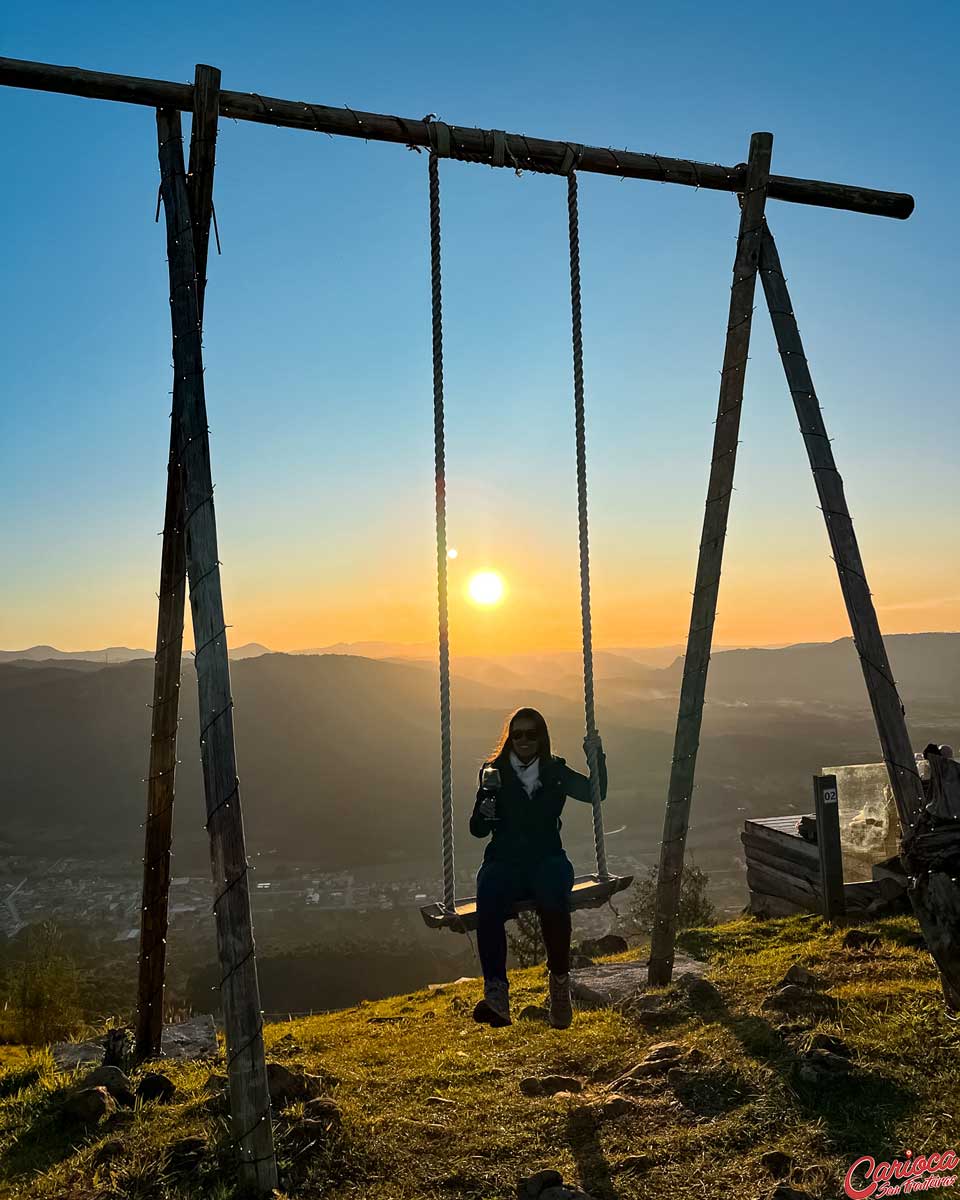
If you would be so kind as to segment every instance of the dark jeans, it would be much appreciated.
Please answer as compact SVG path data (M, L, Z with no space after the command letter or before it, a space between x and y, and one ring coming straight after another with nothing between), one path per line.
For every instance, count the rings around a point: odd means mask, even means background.
M533 862L491 862L482 864L477 876L478 947L484 979L506 979L507 942L504 924L516 900L533 898L546 945L549 970L563 975L569 971L571 927L569 900L574 881L574 868L564 852Z

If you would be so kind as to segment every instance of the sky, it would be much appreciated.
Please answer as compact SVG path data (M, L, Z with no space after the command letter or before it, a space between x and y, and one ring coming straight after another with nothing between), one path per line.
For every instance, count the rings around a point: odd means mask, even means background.
M960 629L960 570L949 525L960 499L954 372L957 172L955 64L960 17L952 3L644 4L333 5L293 3L16 3L5 6L0 39L4 56L188 83L198 61L220 67L223 88L370 111L730 164L745 160L751 131L773 132L773 172L912 192L917 209L908 222L769 201L769 213L884 632ZM232 645L258 641L280 651L357 640L428 642L436 638L432 383L426 156L398 146L221 120L214 197L223 253L209 260L204 333L205 375L224 598ZM8 167L0 201L5 237L0 410L1 648L154 646L171 379L165 228L154 221L158 182L155 115L147 108L0 87ZM580 616L565 183L560 179L452 162L442 164L447 477L451 643L455 654L575 648ZM687 631L713 433L739 210L733 195L583 174L580 201L594 645L646 646L682 643ZM715 641L743 645L828 640L850 633L806 456L759 288ZM468 579L482 569L501 573L505 598L487 609L467 599Z

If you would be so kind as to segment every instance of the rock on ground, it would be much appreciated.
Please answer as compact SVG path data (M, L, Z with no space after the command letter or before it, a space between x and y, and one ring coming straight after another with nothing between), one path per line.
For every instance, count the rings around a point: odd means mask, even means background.
M560 1172L553 1170L543 1170L530 1177L519 1181L517 1191L517 1200L594 1200L589 1194L572 1185L564 1185Z
M131 1081L117 1066L100 1066L87 1074L80 1084L78 1090L101 1087L105 1088L117 1103L125 1107L135 1107L135 1098Z
M172 1080L162 1073L156 1072L148 1072L141 1078L137 1090L137 1096L144 1101L156 1101L162 1103L169 1102L176 1093L176 1087Z
M547 1075L540 1077L529 1077L521 1080L519 1087L522 1094L529 1096L540 1096L551 1095L561 1092L579 1092L583 1089L580 1080L573 1077L567 1077L559 1075Z
M625 962L595 965L591 967L570 971L571 993L578 1006L585 1008L611 1007L625 1002L647 990L648 965L646 961L634 960ZM708 964L677 952L674 967L675 975L688 974L700 977Z
M105 1087L99 1086L79 1090L70 1094L63 1105L62 1114L65 1118L78 1121L86 1125L96 1125L104 1116L111 1116L116 1110L116 1103Z
M182 1022L164 1025L161 1040L162 1056L179 1059L196 1059L216 1056L219 1052L215 1023L212 1015L201 1015ZM82 1066L96 1066L103 1062L105 1053L104 1038L96 1041L55 1043L50 1049L57 1069L62 1071L76 1069Z

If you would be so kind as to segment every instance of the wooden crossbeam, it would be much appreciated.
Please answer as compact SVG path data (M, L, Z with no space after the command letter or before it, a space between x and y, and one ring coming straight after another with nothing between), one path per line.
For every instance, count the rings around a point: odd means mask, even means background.
M485 129L450 126L451 156L484 163L554 173L560 171L573 146L576 171L642 179L742 194L747 174L747 164L727 166L614 149L587 146ZM429 123L425 121L232 91L220 91L220 116L265 124L425 148L432 146ZM188 84L96 72L77 68L0 57L0 84L11 86L193 112L195 87ZM770 175L767 196L772 199L902 219L911 215L915 204L911 195L816 180Z

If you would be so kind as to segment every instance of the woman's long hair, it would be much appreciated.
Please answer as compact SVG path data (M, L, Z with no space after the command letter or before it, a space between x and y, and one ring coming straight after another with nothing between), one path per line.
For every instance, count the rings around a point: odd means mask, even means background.
M522 717L533 721L537 729L537 738L538 754L542 763L550 760L552 751L549 732L544 718L540 712L530 707L520 707L506 718L495 748L487 761L492 762L508 755L511 745L511 732L515 719Z

